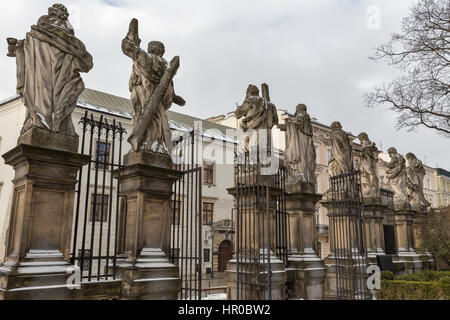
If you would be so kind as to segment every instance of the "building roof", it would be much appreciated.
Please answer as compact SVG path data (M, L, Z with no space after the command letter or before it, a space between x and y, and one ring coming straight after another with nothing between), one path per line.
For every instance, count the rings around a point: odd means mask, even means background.
M130 119L132 110L131 102L129 99L91 89L86 88L80 96L78 102L80 108L93 109L98 111L115 115ZM226 130L232 128L195 117L168 110L167 114L169 122L175 126L186 126L193 130L195 122L202 121L202 129L205 130L214 129L219 131L223 134L226 134Z
M450 179L450 172L444 169L440 168L436 168L435 170L436 170L437 175L449 177Z
M131 102L129 99L110 94L96 90L85 88L78 100L78 107L85 109L128 119L131 119L132 115L132 109ZM196 123L201 122L201 134L202 136L229 142L236 143L235 139L226 135L226 131L232 129L232 128L205 120L169 110L167 114L171 129L188 132L192 131ZM16 95L0 102L1 105L19 98L21 97Z

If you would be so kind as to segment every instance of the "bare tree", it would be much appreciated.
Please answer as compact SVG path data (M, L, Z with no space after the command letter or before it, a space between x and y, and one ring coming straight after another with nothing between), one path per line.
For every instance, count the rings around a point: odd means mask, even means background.
M376 48L376 54L370 59L387 61L389 65L393 65L401 69L401 75L391 82L384 85L365 95L365 99L368 106L381 105L387 103L391 109L399 113L397 120L397 129L406 128L411 132L421 125L435 130L446 137L450 137L450 100L449 96L450 86L450 0L419 0L411 9L411 15L403 19L401 33L392 35L390 41Z

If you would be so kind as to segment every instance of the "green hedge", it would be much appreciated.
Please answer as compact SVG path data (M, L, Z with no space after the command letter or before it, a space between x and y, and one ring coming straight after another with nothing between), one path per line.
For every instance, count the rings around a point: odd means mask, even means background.
M438 281L442 278L446 277L450 277L450 272L448 271L421 271L423 272L419 272L405 275L396 276L395 278L396 280L415 281L425 282L434 281Z
M426 271L422 272L398 276L393 277L392 273L388 272L382 272L381 289L377 291L377 299L382 300L450 300L450 272Z

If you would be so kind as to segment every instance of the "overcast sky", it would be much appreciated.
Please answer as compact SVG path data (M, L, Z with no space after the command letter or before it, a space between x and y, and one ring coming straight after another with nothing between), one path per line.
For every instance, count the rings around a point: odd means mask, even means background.
M130 18L138 18L142 49L152 40L162 40L166 47L166 57L169 61L175 54L181 57L181 67L175 79L175 91L188 101L185 107L172 106L172 110L203 118L233 111L236 104L243 101L248 83L259 85L264 82L270 85L271 98L277 107L293 112L297 103L306 103L311 115L327 125L336 120L341 121L344 129L356 134L364 130L384 150L393 145L401 153L413 152L427 164L450 169L450 140L439 136L430 130L422 129L414 133L395 130L395 115L384 107L369 109L363 105L363 94L375 86L391 79L395 74L395 69L368 59L377 45L389 39L391 33L400 30L401 18L408 15L412 0L224 0L150 0L90 0L68 1L58 0L69 8L77 37L82 40L94 58L94 67L89 74L82 74L86 87L129 98L128 83L132 61L121 53L121 41L127 33ZM47 8L56 1L34 0L0 0L0 100L15 94L15 60L6 57L7 45L5 38L10 36L22 39L39 17L47 13Z

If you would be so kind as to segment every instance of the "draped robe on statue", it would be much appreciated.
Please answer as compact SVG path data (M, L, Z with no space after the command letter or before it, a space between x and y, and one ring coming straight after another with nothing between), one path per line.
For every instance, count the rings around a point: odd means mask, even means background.
M313 129L309 115L305 112L297 112L294 118L288 120L286 128L286 134L288 138L286 147L285 158L289 169L293 171L292 175L301 181L315 183L315 169L316 167L315 162L316 158L315 149L313 141Z
M407 175L407 184L408 192L410 196L410 201L412 205L420 207L428 207L431 205L425 197L423 190L423 181L425 174L425 170L421 161L416 158L415 156L411 156L407 155L409 161L409 165L406 169Z
M391 155L391 161L387 164L389 168L386 172L386 177L388 180L390 186L394 193L394 202L404 202L408 201L407 193L406 188L406 171L405 160L403 156L397 154L395 155Z
M330 137L329 141L331 146L332 155L329 166L333 172L333 175L337 175L347 173L353 170L352 161L352 148L349 141L348 135L342 130L333 130Z
M32 26L25 39L18 42L17 55L17 93L23 97L23 101L28 110L22 133L33 127L39 127L49 131L57 132L74 135L75 131L72 123L71 114L76 106L78 98L84 89L84 84L80 76L80 72L87 72L93 68L92 56L87 52L83 43L75 37L73 29L69 22L54 16L47 15L41 17L36 25Z
M167 61L163 58L157 55L145 52L129 39L125 38L122 43L122 49L125 55L129 56L133 61L133 65L132 72L129 83L129 89L131 93L131 99L133 110L133 126L138 123L143 115L145 106L150 99L161 79L168 65ZM146 137L142 147L146 150L163 153L169 153L172 149L171 131L170 130L166 111L171 107L174 95L173 82L168 88L151 121L146 132Z

